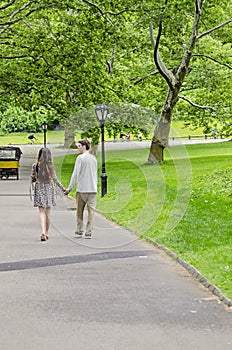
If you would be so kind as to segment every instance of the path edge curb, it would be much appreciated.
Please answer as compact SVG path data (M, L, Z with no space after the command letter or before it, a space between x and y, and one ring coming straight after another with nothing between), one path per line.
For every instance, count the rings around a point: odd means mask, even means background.
M192 265L188 263L188 262L181 258L174 252L165 246L160 244L153 239L147 236L144 236L144 239L148 242L155 246L159 249L163 251L174 260L180 264L183 267L199 282L206 288L210 290L213 294L219 298L219 300L229 307L231 307L232 305L232 300L227 297L223 294L219 288L214 285L206 278Z

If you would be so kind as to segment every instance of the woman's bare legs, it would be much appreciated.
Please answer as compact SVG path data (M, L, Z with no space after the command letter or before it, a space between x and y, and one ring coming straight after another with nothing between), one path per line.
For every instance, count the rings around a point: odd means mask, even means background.
M45 209L43 207L39 207L39 214L41 229L42 234L46 234L46 218Z
M45 209L46 219L46 231L45 233L48 240L48 233L50 226L50 214L51 208L49 207Z
M50 226L50 208L47 208L39 207L39 210L40 222L42 235L41 233L41 239L44 240L48 239L48 233Z

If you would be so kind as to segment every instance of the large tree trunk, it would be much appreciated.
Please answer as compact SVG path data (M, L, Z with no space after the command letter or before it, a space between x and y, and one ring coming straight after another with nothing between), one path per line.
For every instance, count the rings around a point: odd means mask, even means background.
M163 162L164 159L163 154L165 148L169 146L169 135L171 123L171 118L174 106L176 105L178 99L178 95L179 89L177 86L174 90L169 89L168 95L167 96L158 121L154 133L151 144L150 149L148 160L149 164L155 164Z
M90 149L90 153L94 155L95 156L97 156L98 147L98 143L97 145L93 144L95 145L92 145Z
M179 66L174 69L173 72L168 69L162 60L159 53L159 44L162 31L162 18L160 21L156 40L155 41L152 24L150 26L150 32L151 38L154 48L154 61L159 72L169 85L169 91L162 109L152 140L148 161L151 164L159 163L163 161L163 149L168 146L168 140L170 128L172 112L178 100L178 95L189 67L190 62L197 39L199 38L198 33L198 29L202 11L205 0L195 0L195 10L191 33L188 46L185 51ZM168 3L166 0L166 6ZM208 31L204 32L208 34ZM206 34L201 34L201 36Z
M68 129L70 128L65 128L64 143L64 147L67 148L75 148L77 147L75 141L75 135L73 131L74 130Z
M64 147L67 148L77 148L77 146L75 140L75 132L76 130L74 121L72 116L72 109L74 106L72 98L72 95L68 89L66 92L66 98L67 108L69 112L70 110L69 116L67 116L65 123L65 128L64 143Z
M75 148L77 147L75 141L75 129L73 125L72 125L73 123L69 120L67 120L65 124L64 142L64 147L67 148Z

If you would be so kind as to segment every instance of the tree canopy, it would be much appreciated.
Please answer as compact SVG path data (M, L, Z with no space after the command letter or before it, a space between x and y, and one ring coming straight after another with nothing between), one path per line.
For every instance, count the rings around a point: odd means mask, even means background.
M110 103L114 105L123 103L139 105L153 110L155 116L162 110L169 85L160 67L166 67L169 78L175 75L190 45L194 16L198 5L201 10L196 43L192 52L191 60L179 90L178 103L172 113L172 118L181 119L194 126L204 126L206 130L215 124L226 134L231 132L231 93L232 83L231 74L232 60L231 35L231 5L225 0L195 0L173 1L163 0L155 4L150 0L134 2L130 0L120 1L112 1L104 0L92 2L86 0L76 1L13 0L0 2L0 46L1 50L0 95L1 102L0 110L5 111L9 103L15 103L28 110L42 107L56 111L50 116L63 121L73 114L102 102ZM113 109L110 114L117 115Z

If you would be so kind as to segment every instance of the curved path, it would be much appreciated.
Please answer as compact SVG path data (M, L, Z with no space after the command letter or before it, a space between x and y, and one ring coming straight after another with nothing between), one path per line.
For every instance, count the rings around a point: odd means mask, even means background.
M126 230L97 215L94 235L92 240L77 239L73 238L75 223L74 203L66 198L59 199L57 207L52 211L52 227L50 239L46 242L39 242L40 233L37 209L33 208L28 191L31 165L35 158L38 146L22 146L23 152L20 171L20 180L0 180L0 241L0 280L1 326L0 330L1 348L5 350L71 350L75 349L86 350L150 350L158 349L169 350L205 350L209 349L220 350L232 350L232 313L207 290L193 280L187 272L163 253L143 242ZM56 149L55 154L62 152Z

